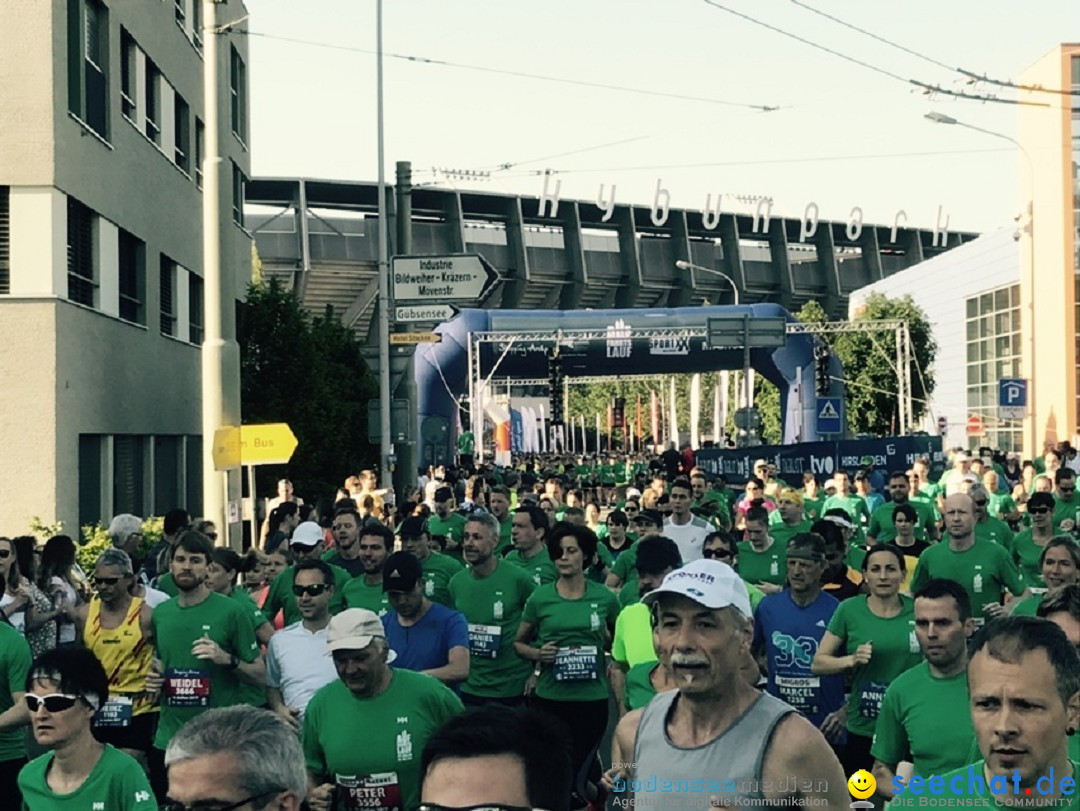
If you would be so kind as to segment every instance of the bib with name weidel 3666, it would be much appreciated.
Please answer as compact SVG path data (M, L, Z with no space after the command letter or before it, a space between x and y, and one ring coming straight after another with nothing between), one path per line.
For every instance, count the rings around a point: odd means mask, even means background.
M209 671L205 669L193 668L171 668L166 670L164 688L166 705L170 707L208 707L210 703L211 689L211 681Z

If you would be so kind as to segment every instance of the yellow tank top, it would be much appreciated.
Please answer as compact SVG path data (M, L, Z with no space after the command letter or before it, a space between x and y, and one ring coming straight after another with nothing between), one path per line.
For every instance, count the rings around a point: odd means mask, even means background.
M153 646L143 634L140 623L140 613L143 602L142 598L134 597L122 624L112 629L103 628L101 624L101 599L95 596L90 602L82 639L86 647L94 653L102 664L107 674L110 694L126 695L134 699L132 715L140 715L158 710L144 694L145 681L151 666L153 654Z

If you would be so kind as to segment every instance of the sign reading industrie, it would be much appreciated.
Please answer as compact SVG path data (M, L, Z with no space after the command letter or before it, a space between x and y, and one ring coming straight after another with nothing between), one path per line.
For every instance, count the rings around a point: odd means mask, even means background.
M440 256L397 256L392 258L393 299L398 302L444 303L450 301L479 301L488 293L499 277L497 271L488 261L478 254L461 254Z

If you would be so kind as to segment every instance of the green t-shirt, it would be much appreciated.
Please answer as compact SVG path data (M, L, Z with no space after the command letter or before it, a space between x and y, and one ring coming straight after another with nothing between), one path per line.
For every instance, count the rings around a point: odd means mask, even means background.
M1045 596L1045 593L1040 593L1028 597L1016 603L1010 610L1010 615L1015 616L1028 616L1033 617L1037 616L1037 611Z
M929 579L940 578L954 580L965 588L971 600L973 615L980 626L983 621L985 604L1001 602L1006 589L1019 596L1025 589L1019 570L1010 553L1003 545L977 539L973 546L962 552L953 551L947 541L932 546L922 553L911 582L911 591L915 594Z
M49 789L46 775L56 753L50 751L31 761L18 773L18 784L23 796L22 808L26 811L89 811L95 809L134 811L157 811L158 805L143 769L134 758L106 743L99 759L83 783L75 790L66 794L58 794Z
M994 493L990 494L989 499L988 511L993 517L1002 518L1017 511L1017 505L1009 493Z
M866 501L857 494L850 493L846 496L834 495L826 498L822 506L823 514L832 509L839 508L844 510L858 529L863 526L863 518L869 520L870 514Z
M350 608L363 608L374 612L381 617L391 610L388 596L383 590L382 582L371 586L366 582L365 577L361 576L350 581L346 585L343 595L345 607Z
M14 704L12 693L25 691L26 681L33 659L29 645L23 636L7 622L0 622L0 713L12 708ZM0 762L24 758L26 754L26 734L22 728L16 727L11 729L0 731Z
M893 519L893 513L897 505L892 502L887 502L874 510L870 517L866 535L875 538L878 542L885 543L892 542L897 535ZM914 532L915 537L920 540L927 540L931 537L934 520L933 511L927 502L915 501L908 501L918 516Z
M288 566L273 581L262 609L263 617L271 622L280 609L283 613L285 626L291 625L302 620L296 598L292 591L295 578L295 566ZM330 600L329 609L331 615L335 615L344 609L344 590L352 578L347 570L332 564L328 564L334 575L334 593Z
M651 673L660 665L654 660L636 665L630 668L625 679L624 703L629 712L642 707L648 704L657 693L651 682Z
M650 608L639 601L622 609L619 613L616 622L611 652L613 660L628 665L631 669L638 664L657 661L657 656L654 647Z
M628 548L625 548L614 561L609 571L619 577L624 586L632 580L636 582L637 578L636 564L637 558L637 544L636 542Z
M224 707L245 703L243 683L237 671L228 669L195 657L192 653L193 642L206 635L226 651L249 663L257 659L259 648L251 614L235 601L216 593L210 593L205 600L194 606L183 607L176 597L157 606L151 616L157 657L163 664L166 680L162 693L159 722L154 747L163 750L182 724L209 708Z
M805 519L794 526L788 526L779 517L779 510L776 510L770 515L778 517L774 523L770 516L769 534L776 544L785 550L790 539L795 535L801 533L809 533L813 523L809 519Z
M252 619L253 624L256 630L266 621L261 611L249 593L239 588L234 588L229 597L244 609ZM264 687L260 687L241 681L239 690L242 697L241 703L248 704L255 707L264 707L267 703L266 691Z
M822 516L825 497L823 493L819 491L818 496L812 498L806 495L804 489L803 494L803 499L804 515L812 521L816 521Z
M538 587L553 582L557 579L558 573L545 545L541 545L539 553L530 558L525 558L516 548L511 550L504 558L504 560L524 570Z
M472 570L459 571L450 581L449 592L455 609L464 614L469 628L470 667L469 678L460 686L463 693L487 698L501 698L520 697L532 668L531 663L517 655L514 642L526 602L537 586L527 572L504 561L498 561L493 574L483 578L476 577Z
M1061 532L1064 534L1075 533L1080 522L1080 491L1073 493L1069 499L1063 499L1054 492L1054 499L1055 505L1053 513L1053 522L1055 533ZM1071 522L1070 529L1066 530L1061 529L1062 523L1067 521Z
M850 732L872 738L885 693L890 683L902 673L920 662L922 655L915 633L913 598L900 594L901 610L896 616L888 618L879 617L869 609L867 595L859 595L841 602L830 620L827 630L842 640L842 655L853 655L858 647L867 642L873 642L873 653L869 663L851 669L851 689L847 703L848 711L847 728Z
M932 676L928 663L923 661L895 678L886 691L876 725L871 753L876 759L893 766L905 760L913 762L915 775L927 777L951 770L966 762L967 750L974 736L970 711L966 670L946 679Z
M448 555L432 551L426 560L422 562L423 577L425 582L424 593L429 599L449 607L453 607L453 602L448 587L449 583L453 576L463 569L462 564Z
M175 583L174 579L170 572L166 572L157 578L155 583L154 588L167 594L171 597L177 597L179 594L179 590Z
M471 456L474 452L474 448L475 438L473 433L469 431L465 431L457 436L457 446L459 454Z
M999 544L1010 551L1013 541L1013 534L1006 522L989 515L985 520L976 522L975 527L976 538L980 541L988 541Z
M421 754L430 736L445 723L465 708L452 690L431 676L407 670L393 669L389 687L374 697L358 698L339 678L325 686L313 696L305 711L302 739L306 765L318 782L334 782L342 794L334 808L364 807L370 809L415 809L420 803L421 771ZM360 799L351 804L348 797L351 792ZM362 735L362 745L358 745L358 735ZM373 800L373 794L384 799Z
M502 557L511 550L514 549L512 538L512 519L508 517L505 521L500 522L500 527L499 540L494 553L497 557Z
M760 552L755 550L748 541L738 542L738 568L740 576L749 583L765 582L783 586L786 581L786 547L774 540L773 544L766 551Z
M985 778L985 761L980 760L935 778L932 786L923 785L921 794L916 794L905 785L905 791L891 801L890 808L901 809L925 807L928 799L939 805L949 808L987 808L997 811L1011 807L996 801ZM1030 807L1023 805L1024 799L1032 799L1031 807L1052 808L1056 811L1080 811L1080 792L1074 788L1072 795L1058 798L1061 804L1052 806L1044 804L1049 798L1040 798L1033 794L1031 798L1014 795L1013 780L1011 773L1008 778L1001 778L1008 792L1008 799L1013 801L1015 808ZM1080 765L1070 757L1073 778L1080 782ZM1058 781L1062 776L1055 773L1054 780ZM1038 805L1039 798L1045 801L1043 805Z
M1015 535L1011 548L1012 555L1022 574L1026 585L1039 588L1046 586L1042 576L1039 560L1045 546L1037 544L1034 540L1032 530L1028 529L1022 531Z
M607 630L615 625L619 610L616 596L604 586L586 579L586 589L583 598L567 599L559 594L554 583L537 588L525 605L522 621L531 625L535 633L535 646L540 647L550 641L560 646L555 663L544 666L536 687L536 694L541 698L559 701L589 701L606 699L609 691L604 652L607 641Z
M431 536L444 536L453 541L457 546L447 548L446 554L459 561L463 560L462 551L466 521L465 517L458 513L453 512L444 520L434 513L429 516L425 524Z

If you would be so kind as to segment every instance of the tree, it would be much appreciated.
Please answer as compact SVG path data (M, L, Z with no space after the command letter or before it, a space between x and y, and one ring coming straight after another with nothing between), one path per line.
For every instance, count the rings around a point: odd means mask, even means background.
M295 293L284 289L276 278L266 284L252 283L246 301L239 310L237 334L241 357L242 423L288 422L299 442L289 466L260 466L257 470L257 487L260 493L272 492L274 481L286 474L302 496L331 496L346 476L374 463L376 449L367 442L367 402L377 396L376 382L361 354L361 344L353 332L345 328L329 306L324 315L313 317L303 309Z

